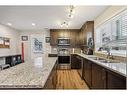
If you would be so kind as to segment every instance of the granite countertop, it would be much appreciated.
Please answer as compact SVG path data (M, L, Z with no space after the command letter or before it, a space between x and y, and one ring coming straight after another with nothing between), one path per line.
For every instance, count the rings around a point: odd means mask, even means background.
M43 88L55 64L57 59L57 57L48 57L45 55L44 55L41 57L36 58L33 62L28 62L28 61L24 63L22 63L13 67L0 71L0 88Z
M0 56L0 58L8 57L13 56L20 55L22 54L11 54L13 55L8 55Z
M92 57L98 57L94 55L92 55L78 54L77 52L77 56L78 55L92 61L93 62L94 62L99 65L104 67L105 68L106 68L121 75L125 77L127 77L127 70L126 72L127 68L127 63L104 63L97 60L92 59Z

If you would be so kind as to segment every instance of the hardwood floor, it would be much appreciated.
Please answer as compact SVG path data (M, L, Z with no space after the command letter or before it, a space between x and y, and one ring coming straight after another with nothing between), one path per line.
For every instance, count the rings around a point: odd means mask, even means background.
M57 70L57 82L56 89L89 89L84 80L82 80L77 71L78 70Z

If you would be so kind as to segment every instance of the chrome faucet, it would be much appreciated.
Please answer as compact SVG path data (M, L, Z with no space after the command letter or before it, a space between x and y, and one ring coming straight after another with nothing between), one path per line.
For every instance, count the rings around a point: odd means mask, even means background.
M111 53L109 47L107 50L107 58L109 59L113 59L113 55Z

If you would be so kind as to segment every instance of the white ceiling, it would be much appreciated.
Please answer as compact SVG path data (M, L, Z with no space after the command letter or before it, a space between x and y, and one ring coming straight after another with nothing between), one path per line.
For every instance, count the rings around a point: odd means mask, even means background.
M67 16L69 12L69 6L0 6L0 23L3 24L12 23L12 25L11 27L22 30L33 29L42 29L46 28L50 29L57 28L61 28L60 25L64 20L68 20L70 23L69 27L67 28L81 28L82 25L87 21L93 20L105 10L108 6L77 6L75 7L75 11L74 18L70 19ZM36 26L32 26L31 23L36 23ZM65 28L64 26L63 28Z

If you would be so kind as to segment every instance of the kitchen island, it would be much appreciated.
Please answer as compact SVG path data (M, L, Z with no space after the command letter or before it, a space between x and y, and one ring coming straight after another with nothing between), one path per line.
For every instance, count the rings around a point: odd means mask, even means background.
M53 68L57 61L57 57L48 57L47 55L43 55L42 57L35 58L35 60L31 61L32 62L28 61L27 61L18 65L12 67L4 70L0 71L0 89L4 89L17 88L17 89L21 88L25 89L23 88L35 88L40 89L44 88L46 82Z

